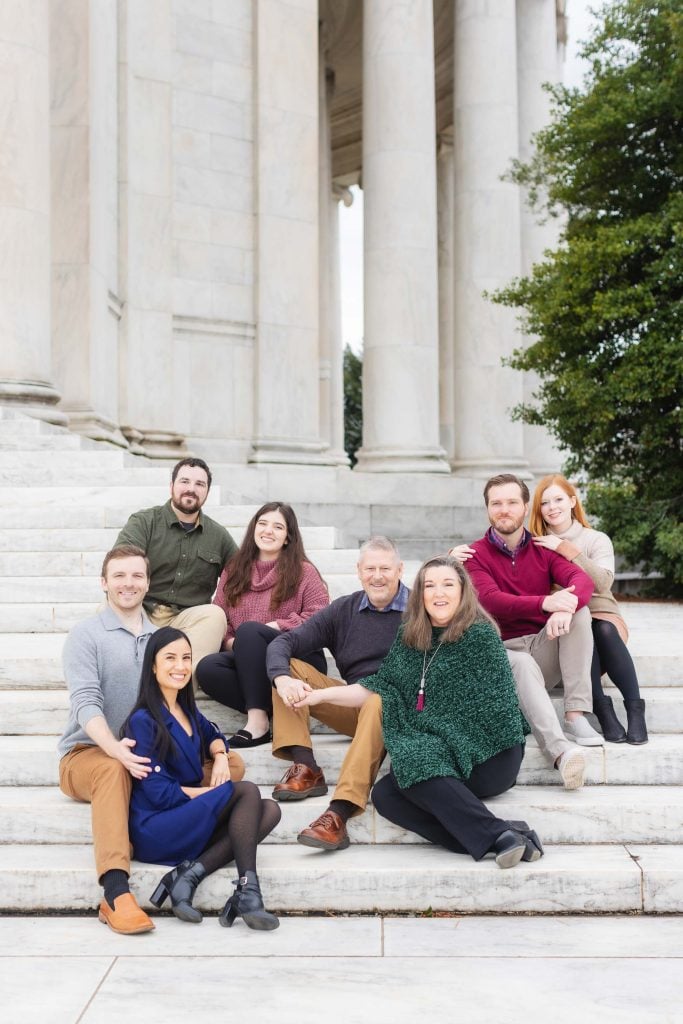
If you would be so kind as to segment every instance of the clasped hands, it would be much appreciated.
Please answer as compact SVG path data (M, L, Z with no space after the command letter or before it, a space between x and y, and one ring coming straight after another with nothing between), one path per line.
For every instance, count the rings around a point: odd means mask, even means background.
M321 702L325 691L313 689L308 683L290 676L277 676L274 682L277 692L284 704L295 709L307 706L313 706Z

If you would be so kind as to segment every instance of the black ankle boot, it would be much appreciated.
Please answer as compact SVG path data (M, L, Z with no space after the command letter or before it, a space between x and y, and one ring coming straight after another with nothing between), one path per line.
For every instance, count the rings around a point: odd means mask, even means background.
M192 900L197 887L206 876L206 870L200 862L184 861L163 877L149 901L158 908L162 906L167 897L170 896L174 915L181 920L190 923L200 923L203 919L201 912L192 906Z
M593 712L599 723L605 740L609 742L618 743L626 742L627 737L626 732L618 719L614 710L612 699L608 696L604 696L600 699L594 699L593 704Z
M634 699L630 700L623 700L627 715L627 725L626 740L629 744L638 745L648 743L648 734L645 719L645 701L642 699Z
M236 886L235 893L228 899L223 910L219 916L219 923L225 927L231 927L236 917L241 917L250 928L261 930L272 930L279 927L279 921L276 916L268 912L264 908L258 877L254 871L246 871L244 876L232 883Z

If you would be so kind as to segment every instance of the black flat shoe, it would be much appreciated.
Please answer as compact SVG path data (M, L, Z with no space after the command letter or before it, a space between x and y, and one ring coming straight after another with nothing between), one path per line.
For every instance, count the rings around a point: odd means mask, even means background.
M544 855L544 849L540 840L535 830L531 829L527 822L523 821L509 821L510 828L522 835L526 843L526 849L521 859L526 862L534 862Z
M524 837L518 832L508 829L498 836L491 849L495 856L496 862L500 868L505 869L513 867L521 861L526 850L526 842Z
M254 738L249 730L241 729L228 739L229 747L234 749L255 747L269 743L272 739L272 734L269 730L261 736Z

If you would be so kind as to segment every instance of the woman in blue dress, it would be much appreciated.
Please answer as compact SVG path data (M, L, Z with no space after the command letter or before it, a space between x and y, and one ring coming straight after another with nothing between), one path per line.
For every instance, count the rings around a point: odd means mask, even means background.
M136 859L146 862L177 865L161 879L150 901L159 908L170 895L173 912L181 920L199 924L203 915L191 904L196 888L206 876L235 860L239 876L235 893L228 899L218 921L228 928L239 915L249 927L265 930L278 928L279 920L264 909L256 867L256 845L271 832L280 819L280 809L274 801L262 799L256 784L246 781L230 782L226 737L197 710L192 685L192 654L187 635L172 627L163 627L152 635L145 650L138 699L120 734L134 739L136 755L149 757L152 770L144 779L134 780L130 806L129 829ZM203 785L203 765L208 753L215 761L210 787Z

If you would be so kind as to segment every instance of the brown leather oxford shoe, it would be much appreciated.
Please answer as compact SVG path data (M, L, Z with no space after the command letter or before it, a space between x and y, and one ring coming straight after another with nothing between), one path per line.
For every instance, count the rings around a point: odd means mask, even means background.
M330 851L344 849L348 847L350 843L345 824L341 817L335 812L328 810L321 815L297 836L298 842L304 845Z
M326 794L328 790L322 771L316 772L305 764L295 763L285 773L279 783L275 785L272 794L273 799L280 801L293 801Z
M138 905L132 893L124 893L114 899L114 908L113 911L106 899L101 902L98 915L101 922L106 924L115 932L121 934L137 934L154 930L155 926L153 921Z

